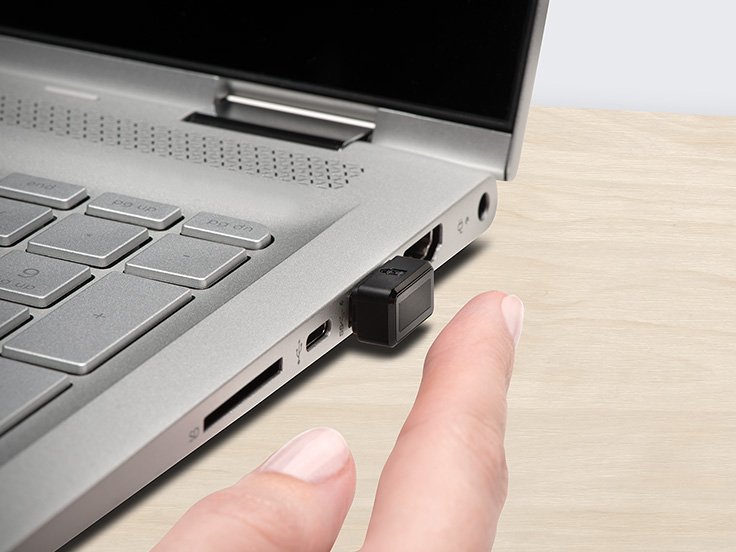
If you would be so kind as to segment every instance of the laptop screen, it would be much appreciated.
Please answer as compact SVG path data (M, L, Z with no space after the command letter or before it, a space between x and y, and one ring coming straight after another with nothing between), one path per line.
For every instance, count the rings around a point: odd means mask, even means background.
M0 15L0 31L9 34L174 66L354 101L504 131L512 130L537 0L468 0L441 4L433 9L425 2L409 6L404 3L280 3L275 0L267 3L234 2L224 3L183 1L168 9L155 1L138 10L135 2L124 2L91 8L82 3L56 3L38 10L31 2L19 3L12 12Z

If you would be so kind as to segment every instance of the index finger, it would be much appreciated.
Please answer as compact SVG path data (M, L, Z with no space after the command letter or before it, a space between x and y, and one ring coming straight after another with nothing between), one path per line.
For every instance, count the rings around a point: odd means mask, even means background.
M513 364L515 344L521 330L523 307L519 299L499 292L490 292L476 297L459 312L437 338L427 355L422 381L413 407L404 425L382 474L363 551L420 550L424 552L454 550L489 550L495 536L496 524L506 497L507 475L503 442L506 423L506 393Z

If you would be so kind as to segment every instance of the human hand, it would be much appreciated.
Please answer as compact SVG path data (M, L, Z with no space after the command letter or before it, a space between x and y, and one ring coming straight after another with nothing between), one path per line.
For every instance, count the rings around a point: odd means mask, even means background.
M490 551L507 489L507 471L503 444L506 420L506 394L512 370L515 347L522 329L523 307L518 298L491 291L472 299L446 326L428 352L418 395L383 471L362 552L416 551ZM193 506L153 550L157 551L212 551L305 552L330 551L352 502L356 480L354 460L342 436L330 428L316 428L295 437L258 468L231 487L212 494Z

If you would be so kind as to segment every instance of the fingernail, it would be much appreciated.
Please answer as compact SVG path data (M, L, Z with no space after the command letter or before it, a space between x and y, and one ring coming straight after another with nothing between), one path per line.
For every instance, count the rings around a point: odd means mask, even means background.
M309 430L295 437L287 443L264 463L260 468L260 472L273 472L286 474L310 483L320 483L329 479L341 470L345 465L350 455L347 444L341 434L332 428L322 427Z
M515 348L518 343L522 331L524 311L524 307L522 301L515 295L507 295L502 301L501 305L503 314L507 327L508 331L514 342Z

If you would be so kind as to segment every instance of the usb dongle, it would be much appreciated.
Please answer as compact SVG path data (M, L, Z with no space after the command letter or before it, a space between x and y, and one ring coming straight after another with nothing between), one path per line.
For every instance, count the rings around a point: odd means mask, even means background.
M350 306L352 328L359 341L391 347L396 345L432 314L433 310L434 273L431 265L428 261L405 257L397 256L371 274L351 291Z

